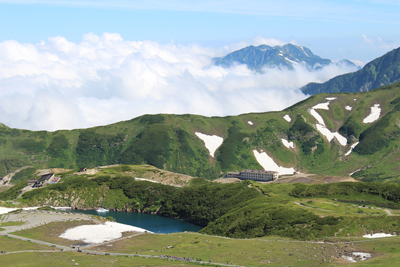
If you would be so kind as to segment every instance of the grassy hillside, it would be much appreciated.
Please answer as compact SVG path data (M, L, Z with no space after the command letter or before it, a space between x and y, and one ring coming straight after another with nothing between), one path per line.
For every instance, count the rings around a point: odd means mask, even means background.
M135 180L132 176L98 174L92 175L65 175L62 182L26 192L19 197L20 184L0 194L0 200L12 200L18 198L19 205L32 206L42 205L63 206L82 209L96 209L100 206L105 208L123 211L134 211L154 213L164 216L183 219L205 226L200 233L238 238L251 238L269 236L278 236L301 240L324 239L330 237L359 237L368 233L385 231L391 233L400 231L400 185L381 183L340 183L307 185L301 184L264 184L247 181L239 183L223 184L211 182L199 178L191 180L190 185L186 187L177 187L144 181Z
M224 117L206 117L195 115L173 115L169 114L145 115L131 120L94 128L52 132L23 130L0 127L0 177L27 165L33 168L65 168L74 169L115 164L149 164L161 169L208 179L214 179L222 176L229 171L240 171L245 168L263 169L253 154L253 150L264 151L280 166L291 167L304 173L314 173L332 175L348 175L356 171L352 176L365 181L374 181L395 182L400 181L400 171L397 161L400 156L399 146L400 130L400 83L361 93L322 94L313 96L279 112L255 113ZM330 141L316 128L317 120L308 112L315 105L328 102L327 97L337 97L329 102L329 110L321 109L315 110L323 119L328 130L339 133L347 139L347 146L342 146L335 137ZM224 141L212 157L201 139L196 136L195 132L222 137ZM363 123L363 119L369 115L372 107L377 104L381 109L380 118L372 123ZM286 148L280 139L285 139L294 143L294 148ZM351 154L345 155L350 149L350 145L360 141ZM284 119L285 114L291 117L290 123ZM24 181L24 177L19 177L16 181Z

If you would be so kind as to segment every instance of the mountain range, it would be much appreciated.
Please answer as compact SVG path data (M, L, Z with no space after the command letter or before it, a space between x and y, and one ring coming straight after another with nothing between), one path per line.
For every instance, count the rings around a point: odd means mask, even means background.
M0 128L0 177L24 166L71 168L91 167L115 164L149 164L165 170L210 179L221 177L229 171L240 171L244 169L258 169L277 170L281 174L296 171L329 175L349 175L365 181L400 181L400 170L398 166L400 129L400 82L367 92L350 93L322 94L315 95L280 112L255 113L224 117L208 117L187 114L183 115L163 114L142 116L110 125L86 129L62 130L54 132L13 129L5 126ZM276 163L274 167L267 161Z
M324 59L316 55L309 49L303 46L297 46L289 43L285 45L272 47L267 45L253 46L249 46L231 53L223 57L213 59L216 65L225 67L229 67L235 64L243 64L247 65L249 69L260 71L265 67L285 67L291 69L297 64L302 64L311 69L320 69L321 67L334 63L329 59ZM354 63L348 60L342 60L334 64L340 64L338 65L347 64L345 65L356 67Z
M329 93L348 92L359 92L368 91L373 89L400 81L400 48L397 48L374 60L368 63L361 69L355 72L342 75L335 77L324 83L310 83L300 89L307 94Z

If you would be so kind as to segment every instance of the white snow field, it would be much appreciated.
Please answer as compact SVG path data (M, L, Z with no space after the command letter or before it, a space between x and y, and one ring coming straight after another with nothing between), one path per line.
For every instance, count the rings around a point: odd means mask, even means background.
M59 237L70 240L80 240L86 243L100 243L122 237L122 232L126 232L130 231L135 232L144 232L148 230L128 225L112 222L106 222L105 224L99 225L83 225L72 228L67 230L62 234Z
M324 126L325 126L325 123L322 117L322 116L319 115L314 109L310 109L309 112L318 122L320 124Z
M282 167L277 165L272 158L268 156L266 152L261 152L260 154L257 150L253 150L253 153L256 159L261 166L267 171L275 171L279 173L279 175L289 174L293 174L295 171L295 169L293 168L288 168Z
M371 123L375 121L380 118L381 109L379 104L375 104L375 105L371 107L371 112L365 119L364 117L363 123Z
M359 144L359 142L355 142L357 143L352 144L350 149L346 154L345 152L345 156L351 155L350 154L355 147Z
M315 112L315 108L329 110L329 104L331 100L336 99L336 98L331 97L333 98L325 98L329 100L327 103L321 103L308 110L308 111L318 122L316 125L317 130L327 138L329 142L335 137L343 147L347 145L347 139L343 136L341 135L337 132L331 132L326 126L324 120L320 114L316 111Z
M327 128L324 125L316 124L317 130L328 139L329 142L335 137L339 142L342 146L346 146L347 144L347 139L341 135L337 132L332 132Z
M394 236L396 235L381 233L376 233L374 234L369 234L362 236L365 238L378 238L389 237Z
M329 107L330 101L329 101L325 103L320 103L312 107L314 109L320 109L329 110Z
M284 146L288 148L294 148L294 144L293 142L289 142L288 140L282 138L281 140Z
M347 105L345 108L346 110L351 111L352 109L352 107Z
M288 122L291 122L291 117L287 114L282 118L284 119Z
M248 121L246 122L250 125L253 125L253 122L252 121Z
M332 101L333 100L337 99L337 97L327 97L324 99Z
M208 150L211 156L214 157L215 152L219 146L223 143L223 138L216 135L211 136L199 132L195 132L196 136L200 138L205 144L205 146Z

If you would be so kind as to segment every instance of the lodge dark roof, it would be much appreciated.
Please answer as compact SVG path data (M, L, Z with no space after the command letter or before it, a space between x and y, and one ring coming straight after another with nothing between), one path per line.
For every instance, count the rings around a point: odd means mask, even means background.
M258 170L257 170L245 169L240 173L251 173L266 174L274 174L279 172L272 171Z
M51 177L55 174L53 173L48 173L50 174L46 174L42 176L41 177L38 181L39 182L43 182L48 180L52 178Z

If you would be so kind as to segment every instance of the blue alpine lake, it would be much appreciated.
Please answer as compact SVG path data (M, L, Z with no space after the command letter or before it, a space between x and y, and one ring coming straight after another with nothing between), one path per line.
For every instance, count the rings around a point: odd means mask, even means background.
M98 212L95 210L71 210L71 212L77 212L87 214L96 215L104 217L111 216L115 218L116 222L138 227L142 228L155 233L168 233L181 232L188 231L197 232L203 228L203 227L190 223L186 221L177 219L169 218L151 214L140 213L136 212L122 212L116 211Z

